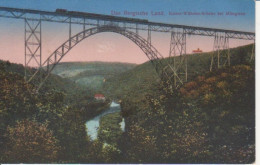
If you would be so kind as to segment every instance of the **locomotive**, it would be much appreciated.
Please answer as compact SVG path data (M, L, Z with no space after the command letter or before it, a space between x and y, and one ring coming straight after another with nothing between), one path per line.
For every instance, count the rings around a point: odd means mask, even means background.
M104 15L91 13L83 12L73 11L69 11L65 9L56 9L56 13L64 14L68 14L74 16L86 16L96 18L100 18L114 20L124 21L137 22L149 22L147 21L149 20L145 19L130 18L124 17L112 16L108 15Z

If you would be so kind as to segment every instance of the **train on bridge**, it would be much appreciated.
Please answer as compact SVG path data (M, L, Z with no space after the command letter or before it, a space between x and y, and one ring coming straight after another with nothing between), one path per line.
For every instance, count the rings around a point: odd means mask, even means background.
M124 17L114 16L98 14L83 12L73 11L69 11L65 9L56 9L56 11L54 12L61 14L67 14L75 16L86 16L95 18L99 18L111 20L115 21L116 20L120 21L133 22L141 22L146 23L149 21L146 19L130 18Z

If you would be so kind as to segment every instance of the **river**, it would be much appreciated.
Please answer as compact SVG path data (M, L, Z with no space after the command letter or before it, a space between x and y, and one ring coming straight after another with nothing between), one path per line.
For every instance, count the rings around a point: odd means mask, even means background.
M110 107L102 113L92 119L91 119L86 122L87 132L91 139L92 140L93 140L97 139L99 124L100 119L105 115L109 114L110 113L120 112L121 110L120 104L118 104L114 102L113 101L110 105ZM124 130L125 132L125 124L124 117L121 123L120 122L120 126L123 132Z

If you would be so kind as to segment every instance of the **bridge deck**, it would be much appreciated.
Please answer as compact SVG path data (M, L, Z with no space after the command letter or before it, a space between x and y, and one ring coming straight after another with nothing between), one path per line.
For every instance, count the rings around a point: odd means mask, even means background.
M38 20L53 22L66 23L92 25L97 26L95 25L100 25L100 21L104 21L104 26L106 21L107 24L116 24L122 27L129 28L129 29L148 30L160 32L170 32L174 29L179 29L184 30L185 33L191 35L213 36L217 33L225 33L229 38L251 40L255 39L255 32L249 32L233 30L212 28L192 26L183 25L175 24L169 24L165 23L151 22L147 20L132 18L113 16L98 14L78 12L63 12L65 13L60 12L40 11L41 10L22 9L16 8L0 7L0 17L15 18L19 19Z

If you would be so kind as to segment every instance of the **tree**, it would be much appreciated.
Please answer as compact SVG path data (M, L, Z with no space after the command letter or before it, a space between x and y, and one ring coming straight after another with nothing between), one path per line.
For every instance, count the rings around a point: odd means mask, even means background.
M7 162L14 163L48 163L55 162L57 157L57 152L59 151L59 147L57 145L57 139L53 136L52 132L48 130L46 124L40 124L36 122L26 119L19 122L13 127L8 127L7 131L6 136L8 140L6 148L9 149L5 152L6 160Z
M126 154L127 156L128 161L136 163L152 163L156 162L158 153L157 154L156 139L154 136L149 135L148 131L147 131L143 128L137 125L132 125L134 126L131 126L128 132L128 142L129 147Z

